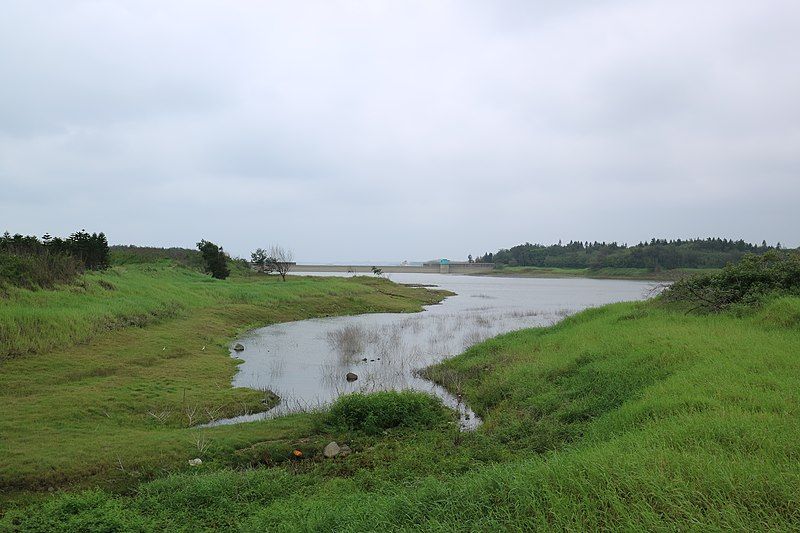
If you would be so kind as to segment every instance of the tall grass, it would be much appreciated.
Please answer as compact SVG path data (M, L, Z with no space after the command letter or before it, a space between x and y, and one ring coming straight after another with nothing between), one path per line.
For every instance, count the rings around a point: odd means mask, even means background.
M342 294L350 290L355 299L372 293L367 282L340 280L320 280L312 278L297 278L291 286L281 287L271 277L262 275L223 281L215 280L196 271L168 264L147 264L115 267L106 272L86 274L81 283L52 291L31 291L9 287L5 298L0 299L0 359L44 352L85 342L104 332L130 327L141 327L171 318L189 315L193 309L235 304L247 304L280 306L298 303L312 295L317 295L323 286ZM408 302L399 301L401 310Z
M77 279L84 269L83 263L80 259L64 253L51 253L45 250L15 253L7 252L0 252L0 293L6 293L11 291L13 287L19 287L30 290L45 288L53 288L58 285L71 283Z
M800 363L800 297L783 296L739 317L730 313L693 315L649 302L611 305L572 315L552 327L519 331L490 339L429 370L425 374L458 389L485 422L476 432L461 435L453 425L432 423L408 424L404 413L434 413L417 401L397 402L395 397L347 397L328 413L248 425L208 435L210 457L199 471L171 474L139 486L133 495L99 491L55 495L40 505L11 510L0 521L0 529L45 530L60 527L122 529L237 529L247 531L313 531L416 530L420 531L635 530L796 530L800 524ZM322 460L321 447L331 439L348 443L354 452L346 458ZM197 450L196 437L185 443L184 459ZM295 448L303 452L303 460L288 461L288 454Z
M696 316L650 304L616 304L579 313L552 327L511 333L487 341L429 371L427 375L458 383L467 401L485 420L479 431L464 435L449 427L393 428L369 436L356 424L334 437L350 444L354 453L345 459L321 460L320 436L276 446L270 439L270 425L264 425L264 450L285 455L293 444L303 449L305 461L239 471L211 463L202 473L172 475L140 486L133 497L100 492L61 495L38 507L9 512L1 526L34 529L65 523L170 529L235 528L246 530L362 531L367 530L473 531L522 530L796 530L800 524L800 396L799 297L783 297L743 317L726 314Z
M9 299L0 300L3 351L7 356L0 364L0 503L25 491L90 484L123 488L181 466L198 454L194 426L216 419L264 411L274 403L274 395L230 386L237 362L229 356L229 340L241 330L270 323L347 313L419 311L423 305L439 301L443 295L424 289L396 287L384 279L289 277L285 283L271 276L234 277L219 282L192 270L166 265L133 265L87 276L85 285L70 286L51 291L14 291ZM232 465L245 460L232 452L263 440L263 426L208 428L203 461L215 456ZM308 433L308 419L271 422L269 431L276 444Z

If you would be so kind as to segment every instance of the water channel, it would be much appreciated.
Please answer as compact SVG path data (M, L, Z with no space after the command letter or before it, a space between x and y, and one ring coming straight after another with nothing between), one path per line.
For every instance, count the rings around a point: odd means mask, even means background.
M281 398L279 405L269 411L215 421L212 425L237 423L270 418L326 405L343 393L412 389L434 394L459 412L462 428L471 429L481 422L466 404L445 389L417 375L418 370L459 354L471 346L493 336L525 328L550 325L573 313L591 307L619 301L641 300L649 296L655 284L649 282L621 280L515 278L428 274L392 274L387 277L398 283L432 285L457 293L439 304L426 307L423 312L411 314L382 313L313 319L272 325L250 331L234 341L243 345L246 350L230 354L243 360L233 381L233 386L273 391ZM348 372L357 375L358 379L349 382L346 378Z

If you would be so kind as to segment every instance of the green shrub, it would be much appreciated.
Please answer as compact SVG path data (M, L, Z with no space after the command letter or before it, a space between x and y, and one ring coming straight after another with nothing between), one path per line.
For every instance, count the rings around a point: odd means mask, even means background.
M771 250L763 255L748 255L736 264L728 265L718 273L692 276L678 281L664 291L661 296L664 301L685 303L691 305L691 310L702 310L712 312L718 312L739 306L750 307L758 306L769 296L800 294L800 253L796 252L783 253Z
M205 272L211 274L211 276L217 279L226 279L230 274L230 270L228 266L228 257L222 248L209 241L202 240L196 244L202 255L204 263L204 268Z
M7 284L28 289L51 288L58 284L65 284L74 281L76 277L83 272L83 263L78 259L70 255L65 254L44 252L40 253L6 253L0 252L0 285Z
M200 270L203 268L203 259L201 253L197 250L175 247L167 248L149 247L129 245L118 245L110 247L110 260L113 265L119 265L153 263L170 262L180 265Z
M376 434L388 429L401 427L426 428L442 424L449 420L449 415L439 399L423 393L408 391L385 391L368 394L357 393L341 396L330 408L326 421L331 426L344 429L364 432L368 434Z

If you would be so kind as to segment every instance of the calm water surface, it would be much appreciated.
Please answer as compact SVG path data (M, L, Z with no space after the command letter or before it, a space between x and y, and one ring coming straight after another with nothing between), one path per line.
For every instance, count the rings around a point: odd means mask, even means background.
M315 319L277 324L250 331L235 341L246 346L243 352L230 354L243 360L233 381L233 386L272 390L281 397L281 403L271 411L216 421L215 425L264 419L325 405L343 393L411 389L432 393L460 412L462 428L474 427L479 421L469 408L445 389L416 375L417 370L461 353L467 348L492 336L519 329L553 324L565 316L586 308L621 301L640 300L649 296L654 283L620 280L508 278L428 274L390 274L389 279L399 283L434 285L457 293L440 304L426 307L423 312L412 314L373 314ZM349 371L359 376L356 381L348 382L345 376Z

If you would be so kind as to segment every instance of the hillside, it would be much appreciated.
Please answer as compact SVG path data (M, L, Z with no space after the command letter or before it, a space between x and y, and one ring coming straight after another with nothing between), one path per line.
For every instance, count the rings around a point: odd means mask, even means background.
M660 272L664 270L721 268L739 260L747 254L762 254L770 250L781 249L780 243L773 247L764 242L759 246L744 241L715 238L681 240L654 239L631 246L619 243L571 241L565 244L546 245L526 243L478 257L476 261L494 263L499 267L531 267L564 269L617 270L621 277L627 277L622 271L640 269L651 272Z
M791 530L800 526L800 445L800 296L777 295L754 274L742 297L749 304L735 312L690 313L678 302L654 301L616 304L582 312L553 326L508 334L485 342L427 372L429 376L460 392L485 421L475 433L460 433L451 422L401 423L378 433L334 425L336 412L302 415L286 420L294 430L278 421L241 425L241 435L262 434L261 443L236 450L218 446L198 471L171 474L141 485L132 496L106 491L61 494L36 507L8 513L0 526L29 529L59 525L131 529L207 529L348 531L385 530L674 529ZM719 277L715 290L746 272L795 272L768 258ZM349 443L355 453L343 459L323 460L320 449L331 438ZM285 459L296 446L305 454L301 462ZM753 291L762 291L761 303L752 304ZM796 286L792 276L783 280Z

